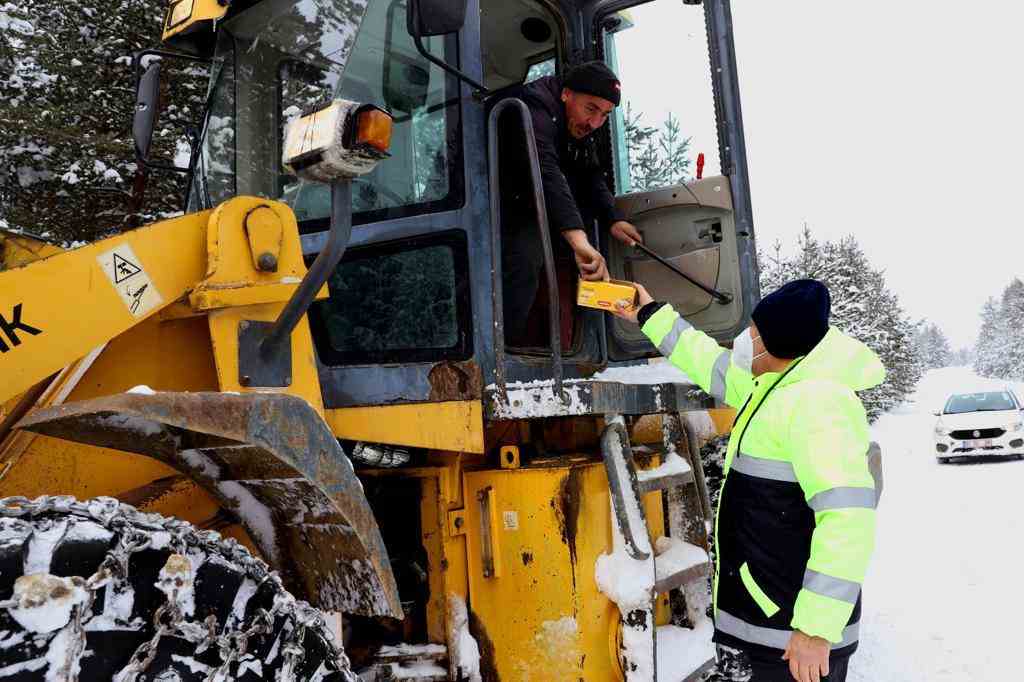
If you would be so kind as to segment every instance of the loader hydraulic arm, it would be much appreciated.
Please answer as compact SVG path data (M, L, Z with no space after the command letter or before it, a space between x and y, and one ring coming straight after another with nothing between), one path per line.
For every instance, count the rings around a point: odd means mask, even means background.
M45 258L16 269L0 272L0 401L5 402L176 301L195 288L206 275L206 227L210 211L166 221Z
M194 314L232 306L285 302L306 273L294 215L285 204L251 197L236 197L216 209L161 222L0 273L0 401L4 403L141 322L174 306L183 314ZM276 250L276 268L270 272L258 269L259 250Z

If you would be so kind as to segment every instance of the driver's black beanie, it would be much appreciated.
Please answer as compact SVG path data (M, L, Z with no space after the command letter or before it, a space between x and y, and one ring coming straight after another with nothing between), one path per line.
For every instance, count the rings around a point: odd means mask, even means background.
M591 61L579 65L570 70L563 80L563 86L575 91L603 98L618 106L621 98L621 84L614 72L601 61Z
M831 300L827 287L821 282L810 278L789 282L762 299L754 309L752 317L767 351L777 358L792 359L808 354L824 337L828 331Z

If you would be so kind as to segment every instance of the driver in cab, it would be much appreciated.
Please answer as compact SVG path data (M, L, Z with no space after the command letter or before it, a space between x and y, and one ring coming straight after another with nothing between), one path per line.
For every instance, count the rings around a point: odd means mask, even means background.
M593 61L576 66L563 77L547 76L510 90L506 96L522 99L529 108L536 142L549 228L561 238L552 240L556 250L562 241L571 250L581 277L587 280L609 280L605 259L589 239L587 230L597 221L599 227L630 246L642 239L636 228L617 210L598 156L593 133L602 127L621 100L621 82L603 62ZM528 168L510 174L502 189L503 204L507 207L502 228L505 320L507 338L511 345L520 345L539 286L543 259L542 243L535 227Z

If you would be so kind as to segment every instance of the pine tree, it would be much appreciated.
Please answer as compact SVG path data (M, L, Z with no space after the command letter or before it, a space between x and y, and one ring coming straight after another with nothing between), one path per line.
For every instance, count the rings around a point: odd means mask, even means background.
M984 305L981 314L982 321L978 339L974 351L975 356L973 366L976 373L982 376L992 377L1000 376L1003 370L999 353L1003 329L1000 306L994 298L990 297Z
M1021 342L1024 331L1024 283L1019 279L1014 279L1004 291L1001 303L1002 342L1000 349L1003 359L1004 370L1000 377L1013 380L1024 380L1024 346Z
M861 392L860 396L871 420L902 402L914 391L922 372L922 367L914 342L915 326L905 314L896 295L888 290L883 272L873 268L854 238L849 237L837 243L817 241L806 224L798 239L796 253L790 258L782 257L781 246L777 243L772 252L760 255L762 292L769 293L788 281L804 278L813 278L824 282L829 288L832 298L831 324L864 343L878 354L887 369L886 382L875 388Z
M165 173L151 176L148 196L140 196L131 130L135 100L132 55L138 49L158 46L166 4L142 0L87 0L60 4L51 0L24 0L16 6L8 2L0 12L0 218L13 226L65 241L88 240L182 208L183 175ZM165 68L162 124L154 136L154 149L170 158L185 142L184 122L197 120L203 103L205 70L189 63L177 69Z
M776 240L769 249L757 249L757 256L759 272L760 290L764 293L769 293L776 290L786 282L791 270L791 264L783 255L781 240Z
M679 121L670 113L661 128L645 124L642 112L635 112L627 101L624 119L624 128L630 176L631 191L645 191L685 183L689 178L689 170L693 161L689 158L691 138L683 137Z
M954 363L954 355L947 338L943 332L934 324L920 321L914 334L914 344L921 359L923 368L928 369L946 367Z

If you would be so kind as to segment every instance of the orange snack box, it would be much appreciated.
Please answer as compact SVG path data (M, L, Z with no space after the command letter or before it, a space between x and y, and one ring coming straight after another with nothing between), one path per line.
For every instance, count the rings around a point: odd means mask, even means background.
M588 281L580 279L578 288L577 305L604 310L614 310L616 301L627 300L632 306L636 306L637 291L631 282L614 280L608 281Z

